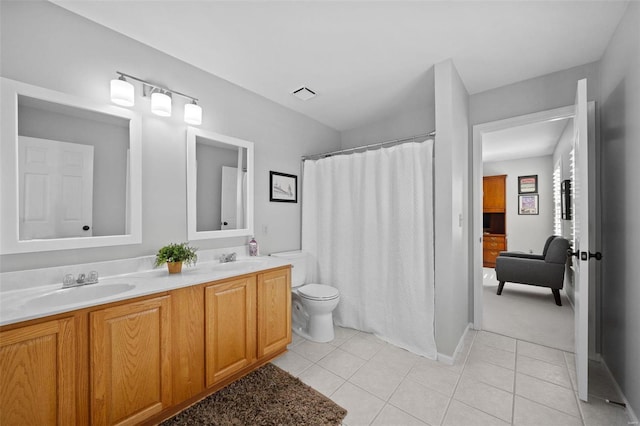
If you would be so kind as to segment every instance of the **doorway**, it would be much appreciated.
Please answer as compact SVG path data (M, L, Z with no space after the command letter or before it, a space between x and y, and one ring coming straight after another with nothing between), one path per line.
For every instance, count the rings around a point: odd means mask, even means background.
M474 126L473 136L474 188L473 202L474 228L474 327L573 352L573 314L567 298L563 297L563 309L556 309L550 289L516 284L507 284L501 297L496 295L498 283L493 269L483 268L482 247L483 236L482 191L483 175L508 174L506 197L507 201L506 250L540 253L547 237L558 232L554 215L556 210L553 186L557 164L552 159L558 139L547 135L546 139L552 141L536 151L533 147L534 141L527 142L526 135L536 133L539 141L543 132L552 133L565 128L574 115L574 106L555 109ZM539 214L535 216L519 215L517 204L519 199L517 185L517 176L536 174L540 192ZM537 312L543 319L534 330L529 325ZM560 176L568 176L569 164L561 165ZM569 276L565 281L565 289L570 294ZM484 174L483 159L483 150L487 169ZM571 238L568 232L561 232L567 239ZM519 136L522 143L515 143ZM553 337L547 330L553 330Z

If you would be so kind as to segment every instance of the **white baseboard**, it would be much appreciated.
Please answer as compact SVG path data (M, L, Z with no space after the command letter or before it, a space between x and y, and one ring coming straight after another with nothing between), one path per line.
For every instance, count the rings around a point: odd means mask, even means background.
M608 366L604 359L605 358L600 357L600 361L604 367L614 385L615 389L622 398L622 402L626 405L625 409L627 414L629 418L629 424L635 425L639 424L639 420L630 404L623 392L618 383L615 379Z
M468 332L472 327L472 323L468 323L458 343L454 352L453 356L443 354L438 351L437 358L438 361L448 365L452 365L454 364L462 349L466 337Z

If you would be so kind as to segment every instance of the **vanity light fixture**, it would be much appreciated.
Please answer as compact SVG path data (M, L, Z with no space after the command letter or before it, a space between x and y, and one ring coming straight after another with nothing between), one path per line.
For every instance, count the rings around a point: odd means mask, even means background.
M200 125L202 122L202 109L197 103L198 99L180 92L161 86L128 74L116 71L120 78L111 80L111 100L116 104L129 107L134 105L134 86L127 79L136 81L142 83L143 96L151 96L151 110L154 114L167 117L172 115L172 96L177 95L187 99L184 110L184 121L189 124L194 125Z

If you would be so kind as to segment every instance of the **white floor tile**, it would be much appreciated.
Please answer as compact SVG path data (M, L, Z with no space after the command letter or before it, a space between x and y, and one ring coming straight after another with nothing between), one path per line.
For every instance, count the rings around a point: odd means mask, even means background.
M573 416L579 418L580 414L575 394L572 389L568 389L564 387L526 375L518 373L516 377L516 395L518 395Z
M378 426L402 425L403 426L428 426L427 424L390 404L387 404L378 415L372 424Z
M496 365L481 361L469 361L465 366L462 376L488 384L508 392L513 392L515 377L515 373L513 370L501 367Z
M462 426L466 425L481 426L506 426L510 424L502 420L455 400L452 400L446 414L443 426Z
M374 337L377 340L374 340L369 337L364 337L361 333L351 338L339 347L341 349L366 360L370 360L382 349L385 344Z
M494 387L481 382L466 378L462 378L458 386L454 395L454 399L508 422L511 422L512 414L513 394Z
M395 390L404 377L388 367L373 363L367 363L354 374L348 381L360 387L374 395L386 401Z
M323 343L318 343L310 341L306 341L299 344L292 348L292 351L297 353L307 359L313 362L317 362L335 349L335 347L329 344Z
M359 331L353 329L340 327L338 326L334 326L334 341L328 342L335 346L340 346L350 338L358 334Z
M343 423L349 426L366 425L370 424L381 410L385 404L382 400L372 395L360 388L346 381L337 391L332 394L331 399L348 411Z
M385 345L378 353L374 355L370 362L384 365L402 375L406 375L409 371L422 357L421 357L406 350L390 345Z
M514 419L513 424L517 426L582 426L581 420L577 418L537 403L521 397L515 396Z
M594 397L590 397L588 402L579 401L584 421L586 426L600 426L604 425L611 426L627 426L631 424L624 408L619 406L610 404L599 398Z
M363 359L337 348L319 361L318 365L345 379L349 378L360 368L367 362Z
M299 376L300 380L327 396L329 396L334 393L337 389L345 383L345 379L341 378L316 364L303 371Z
M313 363L294 352L289 351L271 361L273 364L288 372L290 374L296 377L305 370L310 367Z
M518 341L518 354L555 364L562 366L565 366L564 352L559 350L536 344L523 341Z
M288 349L290 349L296 346L301 343L305 342L307 340L305 339L294 332L292 332L292 342L288 345Z
M413 367L407 375L408 378L422 385L439 392L449 397L453 395L457 383L460 376L457 372L453 372L449 367L441 363L421 360Z
M474 344L471 349L469 356L469 360L488 362L500 366L504 368L515 369L515 361L516 357L514 352L507 351L489 346L478 345Z
M450 399L440 393L436 392L406 378L398 387L390 399L389 403L426 423L433 425L438 425L442 422L449 400Z
M518 355L517 366L517 372L529 375L564 387L570 389L572 389L568 371L566 366L561 366L525 356Z
M616 400L620 400L620 397L610 376L603 364L596 361L589 361L589 389L588 391L589 395L593 395L605 399Z
M515 352L516 348L516 339L509 337L497 334L484 331L479 331L475 339L475 344L493 347L499 349L505 350L509 352Z

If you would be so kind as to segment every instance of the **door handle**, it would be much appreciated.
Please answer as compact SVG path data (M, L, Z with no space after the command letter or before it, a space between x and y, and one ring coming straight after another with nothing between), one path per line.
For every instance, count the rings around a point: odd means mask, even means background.
M81 228L85 231L88 231L90 228L90 226L86 225L85 225Z
M594 253L588 252L588 259L594 258L599 261L600 260L602 259L602 256L601 252L598 252Z
M580 254L580 251L571 251L573 250L569 248L568 250L567 248L567 256L570 257L574 257L579 258Z

